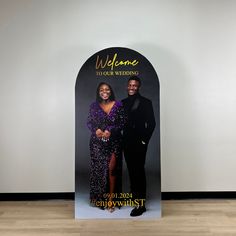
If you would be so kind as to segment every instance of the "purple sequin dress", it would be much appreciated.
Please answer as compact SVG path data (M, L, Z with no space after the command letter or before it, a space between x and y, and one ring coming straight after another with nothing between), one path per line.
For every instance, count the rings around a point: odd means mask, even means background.
M103 109L100 106L98 102L95 102L90 105L90 109L87 122L87 125L91 132L90 145L91 162L90 163L90 201L94 203L99 200L104 200L104 195L109 192L109 176L108 178L109 170L109 163L111 159L112 154L114 153L116 158L116 166L115 170L113 174L117 177L116 182L115 192L117 193L121 192L122 161L122 146L121 148L122 137L121 132L125 124L126 120L123 107L121 101L116 101L111 110L109 114L105 113ZM105 142L100 139L96 137L96 133L95 133L97 129L101 129L102 131L107 130L111 132L111 137L110 135L109 141Z

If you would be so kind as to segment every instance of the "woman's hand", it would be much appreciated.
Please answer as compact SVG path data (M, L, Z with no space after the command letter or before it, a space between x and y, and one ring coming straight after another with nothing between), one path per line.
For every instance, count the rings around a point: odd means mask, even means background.
M111 135L111 132L107 130L106 129L103 133L103 137L106 139L109 139Z
M101 129L97 129L96 132L97 139L98 138L102 138L103 137L103 133L104 133Z

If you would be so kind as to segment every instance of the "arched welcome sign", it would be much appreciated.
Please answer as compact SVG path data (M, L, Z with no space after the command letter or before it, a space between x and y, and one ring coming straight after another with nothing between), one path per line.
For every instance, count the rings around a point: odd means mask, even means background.
M161 214L160 159L160 123L159 100L159 82L158 77L152 65L146 58L136 51L126 48L114 47L102 50L96 53L85 62L80 70L76 81L75 92L76 135L75 150L75 217L79 219L92 218L131 218L137 216L143 218L158 218Z

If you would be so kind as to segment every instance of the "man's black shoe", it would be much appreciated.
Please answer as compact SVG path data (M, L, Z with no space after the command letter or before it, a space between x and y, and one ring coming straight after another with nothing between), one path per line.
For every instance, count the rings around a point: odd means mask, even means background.
M130 216L132 216L133 217L142 215L145 211L146 213L146 209L145 206L139 206L137 207L136 207L131 211Z

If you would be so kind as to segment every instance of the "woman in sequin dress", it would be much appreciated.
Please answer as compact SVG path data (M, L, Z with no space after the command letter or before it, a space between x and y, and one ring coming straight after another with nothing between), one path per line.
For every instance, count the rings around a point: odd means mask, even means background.
M122 161L122 149L121 145L122 139L121 132L124 126L126 120L122 104L120 101L116 101L113 90L109 84L103 82L98 85L96 101L90 105L89 115L88 116L87 125L91 132L90 145L90 153L91 157L90 168L90 199L91 203L103 209L107 207L110 212L114 211L115 196L121 192Z

